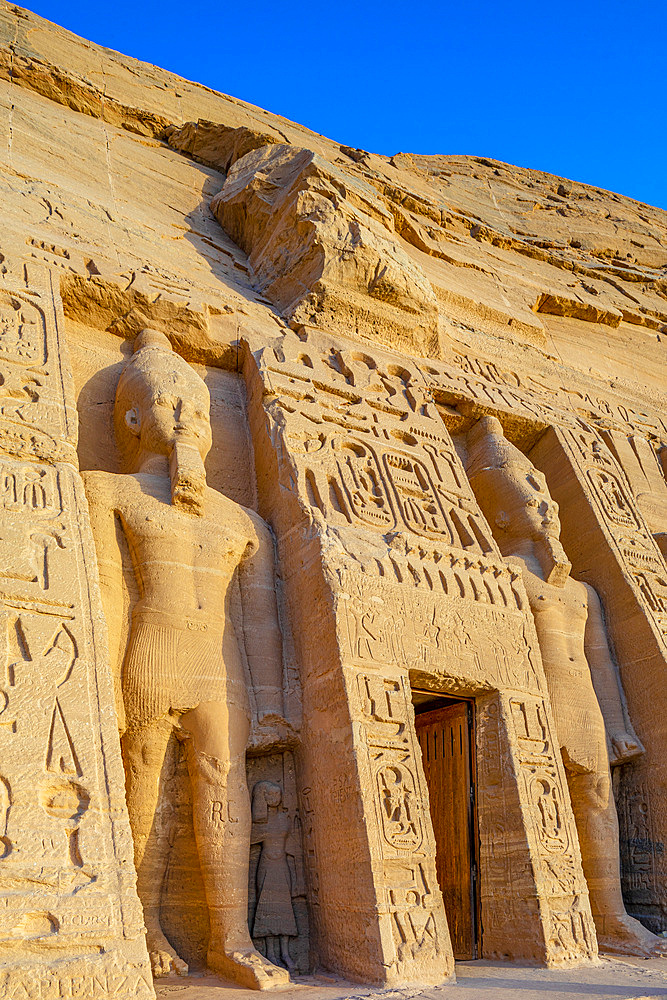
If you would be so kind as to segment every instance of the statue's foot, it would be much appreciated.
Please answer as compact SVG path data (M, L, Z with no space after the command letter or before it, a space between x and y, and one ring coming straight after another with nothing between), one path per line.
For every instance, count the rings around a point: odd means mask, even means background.
M614 764L625 763L632 760L645 753L645 749L636 736L623 731L611 733L611 738Z
M158 978L166 976L173 972L180 976L188 976L188 964L178 956L161 931L153 932L148 931L147 936L147 944L153 977Z
M208 968L223 977L231 980L246 988L262 990L275 989L289 985L290 979L288 971L271 963L256 950L251 947L237 950L231 950L227 953L213 948L209 948L207 962Z
M292 975L295 973L296 969L295 963L293 961L289 949L289 936L282 936L279 938L280 944L280 964L287 968L288 972Z
M627 914L619 916L604 915L595 917L599 950L603 952L620 955L633 955L646 958L659 957L667 957L667 940L653 934L638 921Z

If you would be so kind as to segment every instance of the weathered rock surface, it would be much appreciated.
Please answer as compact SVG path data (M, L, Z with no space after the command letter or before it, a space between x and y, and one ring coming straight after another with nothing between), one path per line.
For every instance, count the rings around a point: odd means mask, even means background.
M222 172L226 172L238 159L251 151L279 141L274 135L243 126L233 128L219 124L200 120L196 123L189 122L180 127L171 125L164 130L164 136L172 147L190 156L195 160Z
M667 323L667 262L665 213L625 197L544 173L475 157L397 155L386 157L340 146L284 119L80 39L4 1L0 10L0 77L106 123L157 138L167 129L170 143L222 171L262 139L309 149L344 170L350 186L353 176L375 187L385 212L391 213L402 248L424 272L449 320L466 324L474 315L479 329L544 346L549 338L549 314L617 328L620 322L659 332Z
M618 951L649 954L662 944L645 930L667 931L667 716L664 679L667 668L667 436L664 347L667 331L667 213L624 197L543 173L469 156L380 155L335 143L287 120L90 43L0 0L0 465L0 602L0 835L0 989L6 997L135 997L151 993L124 801L111 674L119 704L161 705L152 740L122 746L129 772L143 753L149 815L133 801L131 817L154 968L226 969L247 983L321 966L357 980L408 990L451 977L455 954L559 966L591 962L599 940ZM222 632L236 635L235 723L225 736L226 690L197 756L179 726L229 670L231 646L215 646ZM146 364L147 389L113 417L119 379L144 329L172 365ZM220 915L233 894L245 958L226 956ZM252 579L251 523L264 538L265 566L277 566L275 585ZM212 848L242 830L232 880ZM483 487L489 454L507 458L504 490ZM145 443L146 470L128 469L124 428ZM282 690L252 678L270 643ZM97 560L78 465L89 485L93 520L107 523ZM131 638L149 652L132 660L137 689L122 690ZM210 599L211 579L231 566L229 599ZM459 809L443 804L457 745ZM233 756L238 797L227 798L226 769ZM617 807L601 795L612 765ZM474 459L483 429L493 437Z
M225 231L247 253L257 289L273 301L292 326L322 325L339 331L394 342L425 356L437 351L437 304L434 292L418 264L410 260L395 235L393 217L372 186L308 150L283 145L260 148L241 157L230 170L221 191L212 199L211 208Z

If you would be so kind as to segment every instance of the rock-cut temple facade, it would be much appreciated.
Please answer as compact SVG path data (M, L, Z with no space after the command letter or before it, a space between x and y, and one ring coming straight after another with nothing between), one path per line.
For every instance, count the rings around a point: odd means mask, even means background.
M154 977L207 969L250 989L274 989L318 968L361 983L394 986L452 981L457 958L487 958L555 966L589 963L600 953L660 955L667 927L667 421L665 403L667 316L667 216L663 211L596 188L475 156L381 156L335 143L287 120L91 44L3 0L0 6L0 994L4 998L152 998Z

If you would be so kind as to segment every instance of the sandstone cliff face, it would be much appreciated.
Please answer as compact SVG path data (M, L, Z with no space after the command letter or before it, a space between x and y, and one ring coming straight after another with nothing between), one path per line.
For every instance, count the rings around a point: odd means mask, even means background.
M82 547L61 534L89 523L80 483L59 513L54 462L77 484L75 468L112 475L122 471L112 420L115 388L136 334L147 327L166 333L176 352L200 373L210 392L213 447L206 460L207 485L264 517L275 532L279 562L286 718L300 734L299 751L249 756L248 782L281 786L285 809L304 834L295 858L293 958L301 971L309 968L309 934L326 966L374 983L437 982L452 970L452 955L433 863L434 847L412 714L410 686L477 700L483 955L564 964L594 955L595 938L533 621L516 564L506 559L482 513L463 466L469 432L492 414L510 441L540 469L559 505L567 560L600 595L643 755L624 768L619 796L625 894L655 930L667 928L665 855L656 847L667 839L667 712L655 711L664 696L667 568L655 541L665 546L667 515L664 343L667 332L667 213L629 199L553 176L471 156L379 155L335 143L280 117L94 45L0 0L0 199L0 347L12 363L0 384L0 452L14 471L3 475L0 516L27 545L9 575L15 629L16 663L27 662L17 612L66 608L98 628L87 660L99 667L112 767L114 823L125 824L101 610L83 608L80 595L95 592L97 567L89 537L65 587L40 604L47 567L63 565ZM75 889L49 898L49 913L34 913L28 870L0 922L0 944L34 932L38 971L20 969L11 950L0 986L11 999L31 992L70 994L94 947L113 990L109 940L134 969L136 993L150 995L127 833L115 859L126 877L127 916L119 913L113 887L87 904L79 888L78 813L43 840L39 823L59 821L56 807L29 799L52 765L74 770L57 778L80 796L82 859L92 858L104 807L91 778L104 753L90 750L90 685L80 670L55 704L71 724L72 759L42 746L40 733L69 747L48 689L2 737L31 738L4 758L23 775L8 813L10 775L0 775L1 844L19 861L45 848L56 869L69 842ZM162 917L169 941L193 967L205 964L209 921L192 826L192 802L185 755L172 743L164 778L172 836ZM52 980L48 946L59 925L71 936ZM126 580L122 614L126 629L137 594ZM250 859L251 911L259 866L257 843ZM56 683L69 684L44 636ZM17 824L27 801L36 827ZM57 438L53 413L68 426Z
M292 323L328 325L339 308L358 309L358 334L391 343L395 335L416 354L446 357L452 337L484 335L486 353L503 352L502 339L519 340L538 349L532 356L538 369L562 336L565 363L573 361L568 331L573 331L580 350L587 341L597 358L602 331L617 330L609 345L622 356L637 329L658 336L667 324L667 230L664 212L618 195L549 175L475 157L396 155L388 157L340 146L284 119L82 40L4 1L0 7L0 74L18 90L48 97L50 109L59 104L115 130L138 133L163 148L165 142L223 175L207 187L212 196L225 189L215 201L218 218L237 235L253 269L251 280ZM298 254L288 228L296 224L310 248L293 276L279 278ZM257 153L267 143L292 146L291 151ZM147 156L133 142L126 148L141 160ZM240 231L238 220L241 206L249 213ZM175 244L168 249L174 267L178 268ZM640 335L636 349L643 355L646 339ZM197 210L203 222L208 213L205 203ZM307 166L300 149L314 154ZM220 241L215 229L203 238ZM48 225L56 233L57 216ZM98 178L108 169L100 162ZM141 202L149 192L135 192ZM265 204L269 186L271 210Z
M248 255L257 288L273 302L292 326L310 324L382 340L392 331L396 343L425 356L437 350L437 303L432 289L418 264L411 261L396 238L393 217L372 186L308 150L281 145L260 148L242 157L232 167L219 194L211 201L211 208L224 229Z

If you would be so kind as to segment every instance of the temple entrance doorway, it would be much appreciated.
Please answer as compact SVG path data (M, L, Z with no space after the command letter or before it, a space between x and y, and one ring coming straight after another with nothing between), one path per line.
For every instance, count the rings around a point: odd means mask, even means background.
M436 871L445 906L455 959L469 960L479 957L479 935L478 836L476 806L474 735L474 701L438 696L433 693L413 690L417 732L429 794L431 815L436 843Z

